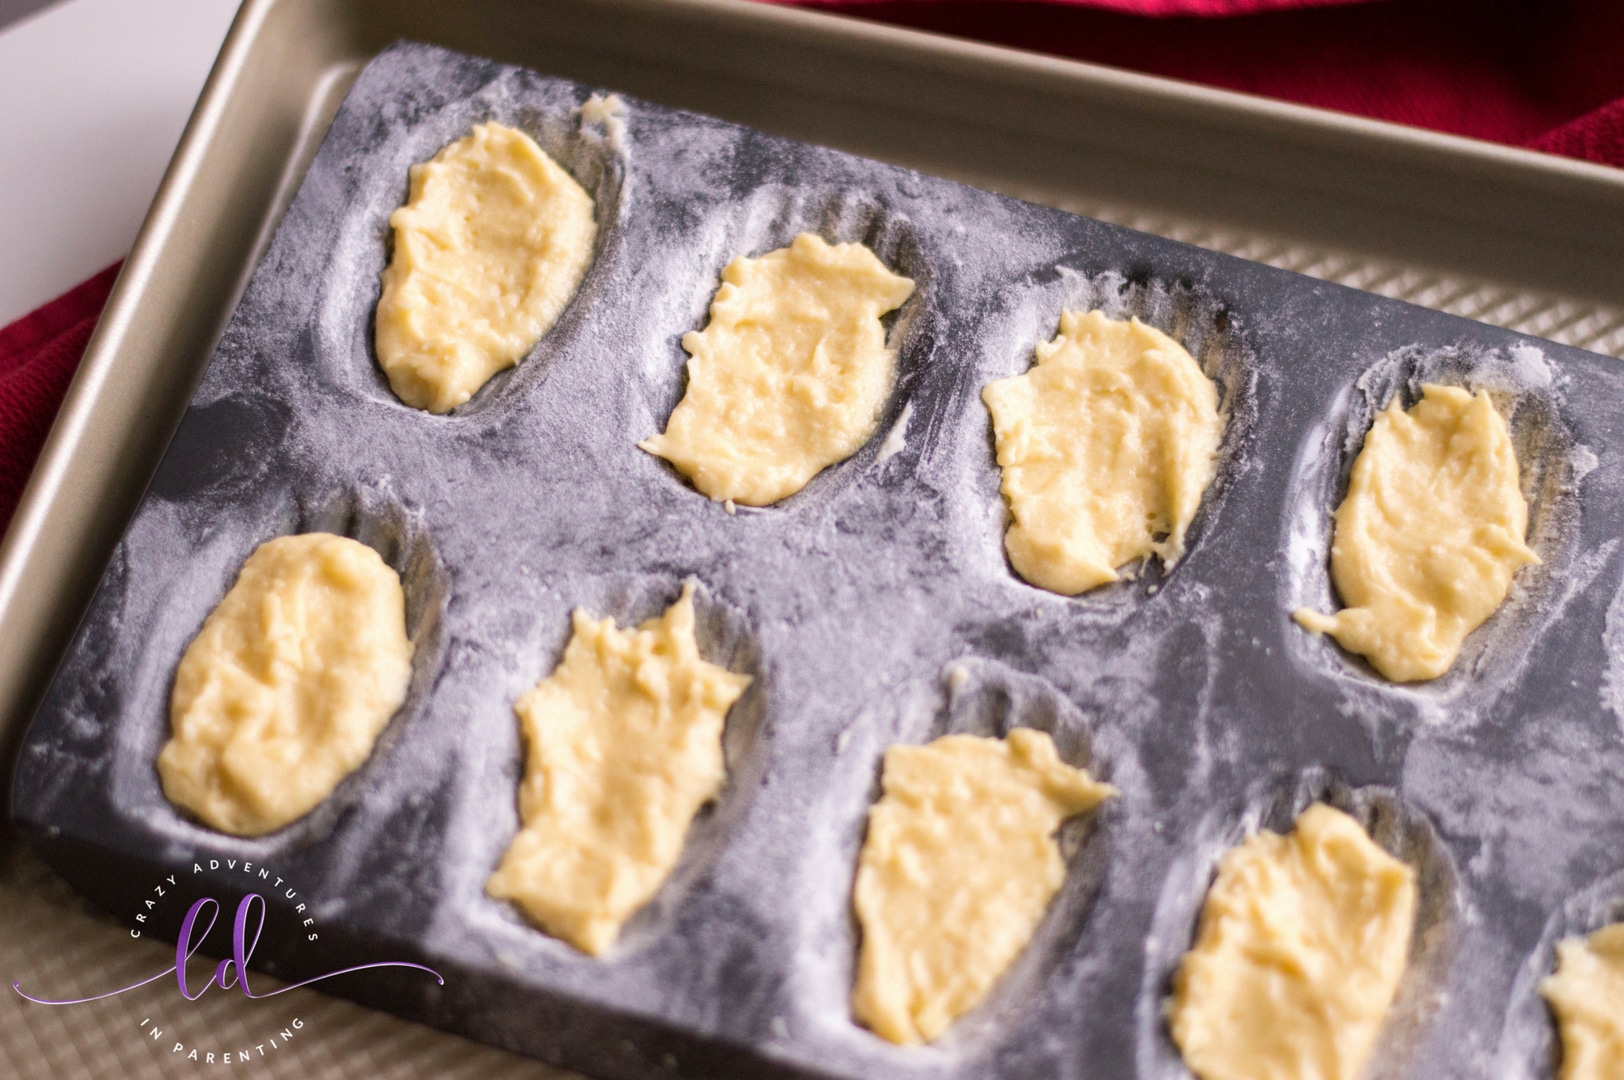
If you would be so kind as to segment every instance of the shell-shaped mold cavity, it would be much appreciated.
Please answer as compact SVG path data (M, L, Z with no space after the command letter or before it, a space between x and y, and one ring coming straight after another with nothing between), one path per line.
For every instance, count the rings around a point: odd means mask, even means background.
M335 222L333 252L318 300L313 362L320 378L342 393L419 415L425 423L445 423L480 416L523 394L545 377L549 368L571 354L573 344L586 332L590 311L605 298L624 205L626 158L593 130L583 131L579 107L586 99L546 86L547 105L534 101L540 85L522 88L527 101L517 100L515 83L537 82L523 73L508 73L487 86L481 93L447 108L414 117L415 122L381 126L370 135L382 144L374 153L358 157L356 168L368 174L355 177L343 219ZM381 293L380 275L393 256L393 232L388 219L408 199L410 166L430 160L446 146L469 134L475 125L492 120L525 132L594 198L597 229L593 257L575 293L551 327L520 362L494 374L468 401L440 417L404 404L393 392L375 353L375 313Z
M526 755L512 696L492 706L501 738L491 749L502 761L489 789L465 790L464 819L452 826L461 839L451 890L463 898L464 917L504 955L533 957L546 964L583 965L582 971L620 964L679 968L697 962L677 929L692 895L709 891L715 864L748 812L752 796L761 784L765 764L759 751L772 691L757 640L745 613L727 604L696 578L636 576L573 580L523 644L525 663L521 694L557 669L572 634L572 612L580 608L595 618L612 617L619 629L628 630L663 614L679 598L685 580L694 581L695 637L702 659L751 678L750 685L727 713L721 740L727 777L718 796L699 810L688 830L680 858L652 898L626 921L614 945L601 957L589 957L531 923L517 905L488 896L483 887L521 826L516 795L525 772ZM674 984L686 977L680 970L668 976Z
M1323 802L1357 819L1380 847L1416 870L1418 901L1407 966L1365 1072L1371 1076L1397 1076L1425 1038L1428 1021L1446 1000L1459 936L1457 928L1465 910L1454 860L1429 821L1389 787L1350 787L1318 769L1254 786L1239 806L1210 812L1190 834L1164 881L1145 947L1144 979L1136 1011L1136 1057L1139 1077L1145 1080L1186 1080L1190 1075L1170 1034L1164 1012L1182 956L1194 945L1204 904L1221 856L1261 829L1290 833L1298 815L1312 803Z
M1612 923L1624 922L1624 869L1617 870L1570 897L1550 916L1538 942L1521 968L1511 991L1493 1074L1496 1080L1548 1080L1558 1075L1562 1046L1553 1013L1539 992L1539 982L1557 970L1556 944L1565 939L1586 936Z
M1426 682L1394 684L1381 675L1362 657L1344 650L1335 640L1292 625L1285 636L1288 657L1327 676L1369 690L1410 696L1435 703L1490 697L1513 678L1533 639L1560 614L1565 594L1557 585L1570 576L1578 517L1573 435L1561 416L1560 389L1552 369L1534 346L1517 346L1504 353L1459 347L1438 350L1400 349L1374 364L1339 396L1324 421L1303 441L1293 468L1282 547L1286 560L1279 593L1283 619L1300 607L1330 614L1342 607L1330 577L1330 551L1334 536L1333 513L1346 496L1353 466L1377 414L1397 399L1407 411L1421 399L1423 383L1487 391L1507 425L1519 466L1521 491L1528 505L1528 544L1543 561L1518 568L1502 606L1466 638L1458 658L1446 674Z
M914 292L899 308L881 317L887 347L897 353L896 379L871 436L856 453L823 469L796 492L766 507L735 507L738 515L810 510L827 505L872 467L891 458L904 446L913 396L926 375L937 341L932 279L936 271L934 252L926 252L910 219L874 195L836 187L806 189L772 182L750 192L732 211L708 222L704 232L693 237L693 257L660 305L670 321L666 337L649 342L638 378L638 399L629 412L634 429L627 433L631 444L665 430L669 417L687 391L689 354L680 346L683 334L704 329L710 319L710 305L721 285L721 273L737 257L757 258L789 246L801 232L815 233L830 244L859 243L870 249L889 270L914 281ZM697 499L705 499L672 464L647 453L649 473L659 473Z
M818 830L826 845L808 853L804 934L812 941L799 952L807 961L795 975L804 988L803 1005L819 1010L824 1020L838 1016L846 1038L861 1039L901 1069L986 1054L1043 995L1046 980L1055 968L1078 950L1110 860L1113 799L1064 823L1057 835L1067 875L1030 940L979 1005L956 1020L938 1039L924 1047L893 1047L857 1024L849 1011L861 933L850 901L869 809L881 796L880 780L885 747L897 744L923 744L950 733L1001 738L1019 726L1047 732L1066 764L1087 769L1096 780L1109 781L1109 769L1093 758L1087 718L1049 681L982 658L968 657L950 662L937 677L911 681L879 708L857 719L841 734L837 750L853 763L819 815L844 824Z
M1242 465L1243 453L1256 424L1256 366L1242 317L1231 302L1200 285L1137 273L1081 274L1063 262L1008 286L1001 311L990 317L984 332L988 353L968 405L982 434L977 446L979 468L973 482L989 526L984 533L997 542L984 558L1024 589L1078 605L1126 613L1160 591L1179 567L1167 567L1155 556L1117 568L1120 579L1066 599L1026 582L1008 562L1003 540L1011 521L1001 490L1002 472L997 463L991 417L979 394L986 382L1026 373L1034 364L1036 345L1055 338L1062 312L1098 310L1113 321L1136 319L1163 332L1182 345L1216 387L1223 429L1213 475L1187 532L1183 561L1195 556L1220 513L1226 492Z
M401 767L400 750L412 728L425 720L426 704L444 659L443 617L449 600L450 579L419 516L373 488L322 493L307 499L282 500L262 508L260 532L234 528L206 541L188 565L187 579L173 583L174 604L162 623L148 635L145 667L152 672L140 696L142 723L123 728L114 783L122 799L181 843L266 863L321 840L336 851L366 840L344 834L346 820L369 830L385 826L392 809L417 795L415 771ZM326 531L370 546L402 579L407 635L413 645L412 674L405 702L380 733L367 759L337 785L330 795L306 815L264 837L236 837L210 829L170 803L163 794L156 768L157 755L170 735L169 700L177 664L204 622L233 584L242 565L259 545L279 536ZM368 803L366 815L346 814L362 798Z

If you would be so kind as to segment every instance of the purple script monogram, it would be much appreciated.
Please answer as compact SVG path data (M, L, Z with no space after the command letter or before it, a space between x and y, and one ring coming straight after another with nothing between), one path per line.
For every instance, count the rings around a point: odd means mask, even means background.
M176 946L174 965L146 979L106 993L76 999L52 1000L37 998L21 990L19 983L13 982L13 988L19 995L36 1004L57 1005L77 1004L115 996L159 980L174 973L182 997L194 1002L214 984L225 990L237 985L247 997L257 999L272 997L287 991L342 974L374 968L389 967L412 968L433 975L442 987L445 979L432 969L411 962L378 962L341 969L264 993L255 993L249 988L247 965L260 936L265 919L266 903L260 895L251 893L243 897L237 908L233 929L233 958L220 961L211 979L194 991L188 987L186 965L213 928L220 910L218 900L207 897L197 900L188 911L182 923ZM206 906L209 910L208 923L194 939L194 930ZM249 919L257 915L253 930L249 941Z

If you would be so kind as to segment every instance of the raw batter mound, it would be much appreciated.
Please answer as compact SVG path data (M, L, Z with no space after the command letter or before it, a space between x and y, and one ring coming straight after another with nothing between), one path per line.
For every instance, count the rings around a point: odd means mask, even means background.
M936 1038L959 1016L976 1006L1028 942L1066 873L1054 834L1065 819L1090 809L1116 790L1061 762L1047 733L1017 728L1004 740L963 735L947 735L923 746L892 746L884 755L882 798L871 808L853 896L863 935L852 1007L857 1019L891 1042L916 1045Z
M1574 938L1558 943L1558 971L1542 981L1540 989L1557 1018L1563 1040L1561 1080L1617 1080L1624 1075L1624 922L1600 929L1587 938Z
M815 234L801 233L790 246L756 259L738 257L724 270L705 330L684 335L681 346L690 354L687 392L670 416L665 431L638 444L646 451L669 460L700 492L716 500L762 507L794 494L822 469L850 457L873 435L896 378L897 353L887 348L880 316L899 307L913 292L912 280L892 273L862 244L828 244Z
M378 735L406 699L414 649L406 634L401 581L373 549L353 540L321 532L276 538L263 544L245 561L238 578L182 656L171 697L171 737L156 762L166 797L214 828L237 835L256 836L276 830L309 812L369 756Z
M1183 555L1185 534L1215 473L1215 458L1223 430L1216 389L1185 349L1163 333L1138 321L1114 322L1097 311L1082 314L1063 312L1057 338L1036 346L1036 364L1025 374L988 383L981 394L992 418L1003 490L1013 521L1004 540L1012 566L1027 582L1060 594L1074 595L1118 579L1117 568L1155 553L1170 567Z
M1421 401L1407 413L1396 399L1376 419L1353 466L1347 495L1335 513L1335 536L1331 554L1332 579L1345 608L1330 617L1304 608L1293 613L1298 624L1313 632L1332 635L1345 649L1364 655L1381 674L1396 682L1433 679L1445 673L1458 655L1465 638L1502 604L1518 566L1541 561L1526 544L1527 507L1519 486L1519 468L1505 423L1485 392L1427 384Z
M650 619L634 631L619 631L611 617L596 621L580 609L573 613L573 634L559 666L514 705L527 746L526 774L518 792L522 827L486 886L489 895L517 903L546 931L595 956L612 946L626 920L654 895L679 858L693 816L719 792L726 776L721 738L727 713L751 680L700 658L695 637L691 583L662 617Z
M405 404L443 414L468 400L492 375L520 361L549 330L576 291L592 257L597 230L593 199L525 133L493 122L476 125L472 134L445 147L429 162L411 166L409 201L389 218L396 239L392 261L382 275L382 292L376 314L376 352L395 392Z
M1197 942L1181 961L1168 1010L1171 1033L1191 1070L1203 1080L1358 1080L1406 967L1417 902L1415 871L1378 847L1353 817L1317 803L1301 813L1291 834L1283 836L1265 830L1224 855L1203 908Z

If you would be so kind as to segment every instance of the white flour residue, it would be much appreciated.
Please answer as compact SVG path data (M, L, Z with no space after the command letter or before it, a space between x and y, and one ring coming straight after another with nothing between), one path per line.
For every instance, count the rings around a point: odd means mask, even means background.
M913 407L911 401L905 404L901 413L884 441L881 445L876 458L876 464L882 464L903 450L906 444L905 438Z
M607 95L594 94L580 107L580 118L583 129L589 125L600 125L604 131L604 141L608 148L616 153L625 154L625 119L628 110L624 101L617 94L611 93Z
M1092 277L1080 273L1068 266L1060 266L1058 271L1065 300L1063 310L1083 311L1100 310L1109 318L1120 320L1149 313L1135 310L1131 307L1129 293L1130 281L1117 271L1108 271Z
M1619 757L1595 731L1572 725L1565 729L1549 715L1525 719L1528 728L1515 734L1514 752L1496 762L1484 759L1468 774L1459 769L1457 736L1418 739L1406 757L1400 790L1427 808L1435 824L1446 832L1473 837L1480 849L1466 863L1467 871L1481 880L1490 880L1520 901L1542 907L1552 906L1570 887L1575 868L1587 865L1586 846L1615 836L1617 816L1624 802L1613 778Z
M1308 432L1298 453L1289 503L1291 507L1283 532L1281 549L1285 564L1285 573L1280 577L1282 605L1289 611L1304 606L1319 609L1336 606L1326 569L1332 536L1332 495L1328 476L1323 475L1326 464L1332 457L1336 440L1332 429L1323 423Z
M1574 445L1568 456L1570 474L1566 489L1570 492L1577 492L1583 479L1600 466L1600 460L1593 450L1583 445Z
M1606 662L1599 693L1602 705L1611 712L1624 731L1624 589L1620 589L1610 603L1606 614L1603 634Z
M1510 347L1506 361L1489 365L1492 372L1504 373L1511 385L1507 389L1516 390L1541 389L1553 387L1555 376L1552 366L1541 349L1532 345L1520 344Z

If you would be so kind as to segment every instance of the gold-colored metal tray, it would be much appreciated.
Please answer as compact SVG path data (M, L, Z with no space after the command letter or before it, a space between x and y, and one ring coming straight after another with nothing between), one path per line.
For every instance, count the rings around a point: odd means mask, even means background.
M14 745L180 415L249 274L351 79L374 53L400 37L428 41L858 153L1616 356L1624 352L1624 179L1621 171L874 24L731 0L247 0L226 42L0 551L0 732ZM0 960L9 979L83 962L86 987L147 966L164 951L78 909L26 854L8 851L0 869ZM295 1052L254 1067L275 1075L481 1075L542 1068L307 992L304 1011L324 1017ZM114 999L96 1012L70 1016L8 1005L0 1015L0 1055L19 1074L165 1075L189 1069L139 1037L141 999ZM204 1014L226 1034L252 1003L219 995Z

